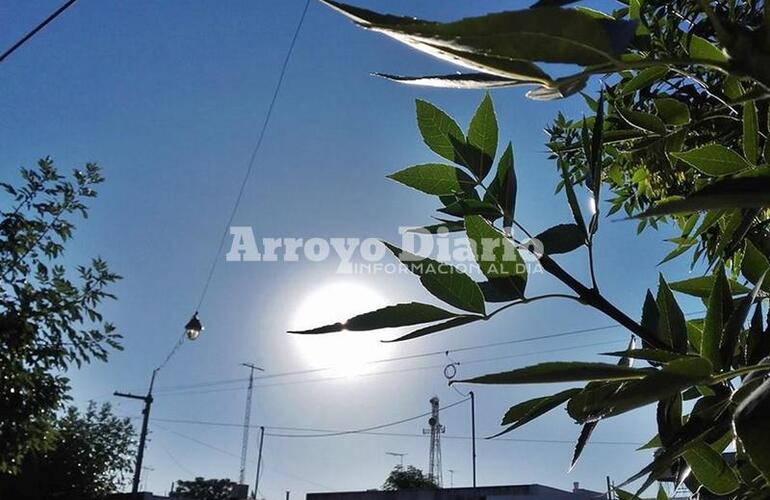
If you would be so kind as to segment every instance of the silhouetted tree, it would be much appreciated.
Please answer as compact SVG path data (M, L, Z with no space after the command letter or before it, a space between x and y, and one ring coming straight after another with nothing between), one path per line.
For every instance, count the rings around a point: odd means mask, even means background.
M228 479L205 479L202 477L197 477L192 481L178 481L174 492L169 495L173 498L181 497L199 500L226 500L230 498L233 489L236 483Z
M431 476L424 474L422 470L410 465L405 468L397 464L391 472L383 485L383 489L390 491L412 489L436 489L438 486Z

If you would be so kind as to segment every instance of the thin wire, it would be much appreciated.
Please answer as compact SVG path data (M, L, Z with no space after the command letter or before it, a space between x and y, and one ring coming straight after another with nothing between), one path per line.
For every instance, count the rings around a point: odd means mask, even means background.
M422 418L432 414L432 412L428 412L416 416L396 421L360 429L340 431L336 431L313 434L292 434L270 433L266 433L267 436L276 437L294 438L298 437L305 438L311 437L313 438L322 437L333 437L351 434L360 434L398 425ZM441 410L446 410L470 400L470 398L466 398L445 406L439 409Z
M229 451L210 444L193 437L161 426L156 426L160 429L196 443L200 445L219 452L234 458L240 459L240 456ZM278 474L297 479L310 484L324 488L330 491L334 491L336 489L325 485L321 484L296 475L280 471L270 466L269 469ZM263 458L263 469L266 468ZM260 476L261 478L264 472L260 472ZM255 461L250 459L249 462L252 463Z
M55 19L74 3L77 0L69 0L60 7L34 28L8 49L0 55L0 63L1 63L46 26Z
M468 365L524 357L593 347L605 345L615 345L624 341L614 340L607 342L601 342L544 350L493 357L489 358L475 359L462 362L461 364ZM300 380L253 385L254 388L259 388L290 385L296 385L308 383L315 383L339 380L350 378L346 375ZM197 391L173 391L161 392L159 396L173 396L230 392L247 390L246 386L238 387L214 389ZM387 370L360 374L359 377L368 377L399 373L444 368L444 364L433 365ZM465 398L468 394L460 394Z
M202 291L196 309L200 309L204 300L216 268L231 225L233 221L238 209L245 190L246 185L251 175L257 155L261 147L267 128L269 124L276 101L292 54L311 1L307 0L303 9L284 59L274 91L254 148L250 157L246 171L224 230L218 248L211 265Z
M549 439L535 438L505 438L500 437L492 439L488 439L484 441L517 442L567 444L574 445L574 440ZM242 428L242 424L202 421L163 419L156 419L154 418L150 420L171 423L191 424L207 426ZM364 431L347 435L366 435L386 437L402 437L425 438L424 434L390 432ZM631 446L640 446L646 443L628 441L592 441L591 444L606 445ZM264 428L293 430L299 432L316 432L323 431L329 433L336 432L332 430L291 427L282 427L266 426ZM459 440L471 440L472 436L446 435L442 435L442 439ZM266 433L266 436L277 437L287 437L277 433ZM308 435L304 437L317 437L313 435ZM294 437L303 437L302 435L291 436Z
M268 426L263 426L249 425L249 427L263 427L266 429L306 432L312 432L315 434L279 434L265 433L266 436L281 437L331 437L352 434L366 433L382 429L399 425L429 416L433 412L427 412L418 415L398 420L357 429L337 431L332 431L321 429L314 429L294 427ZM243 424L233 424L191 420L160 419L154 418L150 420L171 423L179 423L220 426L229 427L233 426L243 428ZM442 407L439 410L447 410L468 401L471 398L466 398Z
M450 353L465 352L475 350L536 341L607 330L615 328L623 328L618 324L610 324L602 326L582 329L570 330L538 336L484 344L478 344L446 350L428 352L369 361L365 365L393 362L443 355ZM199 383L168 386L159 388L160 392L178 389L189 389L228 384L247 381L249 378L234 378ZM253 378L259 380L290 376L309 374L332 370L336 367L324 367L318 368L284 372L263 375ZM704 309L685 313L685 317L705 313ZM269 384L263 384L255 387L265 387ZM200 391L194 393L204 393L207 391Z

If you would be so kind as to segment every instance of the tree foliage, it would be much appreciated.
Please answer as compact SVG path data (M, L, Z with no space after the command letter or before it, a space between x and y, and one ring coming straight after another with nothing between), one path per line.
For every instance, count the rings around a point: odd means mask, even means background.
M87 164L84 171L75 171L69 179L60 173L49 158L38 161L37 168L21 170L22 182L18 185L0 183L7 196L0 215L0 406L0 472L12 472L18 469L21 458L32 452L43 452L50 445L53 415L65 399L68 388L67 369L95 359L106 360L109 348L119 349L119 337L111 324L103 319L97 308L104 299L113 297L107 290L108 285L119 279L100 258L94 259L90 265L67 269L63 263L64 246L73 234L75 216L88 217L87 201L96 196L95 186L104 180L95 164Z
M429 476L424 474L422 470L410 465L406 467L397 464L390 473L382 487L385 491L391 491L417 489L434 489L438 488L437 483Z
M606 13L569 5L571 0L541 0L530 8L443 23L383 14L327 0L328 4L366 29L382 33L421 51L475 71L471 73L409 77L382 75L402 83L465 89L484 89L524 85L536 87L526 95L535 99L559 99L584 91L592 75L604 76L597 96L583 93L588 115L575 121L559 114L549 128L548 147L572 220L531 233L516 216L517 183L511 144L500 154L497 121L490 96L484 97L465 132L447 113L424 101L417 101L417 123L425 144L441 158L440 162L409 167L389 177L437 199L442 229L452 232L465 231L485 280L478 281L449 264L416 257L387 244L396 256L447 309L432 315L411 304L400 304L301 334L337 332L352 323L358 331L417 324L417 329L395 340L407 340L492 318L509 308L551 298L574 300L613 319L643 344L605 355L615 359L607 363L548 363L475 377L459 382L486 384L573 382L574 388L513 405L502 420L506 433L565 403L569 416L582 426L572 460L575 465L599 421L656 403L658 433L646 448L657 448L652 462L620 486L642 480L635 493L618 492L625 498L635 498L661 477L672 475L694 492L702 490L736 499L767 498L770 494L770 378L770 328L766 319L770 262L770 168L770 125L767 100L770 95L770 6L763 1L623 0L617 10ZM666 224L682 231L664 262L692 251L691 266L702 275L670 284L661 274L657 291L640 292L641 315L623 313L601 291L595 273L594 244L605 209L608 217L623 209L629 219L638 219L638 231ZM565 294L527 295L528 269L513 263L533 260L565 288ZM556 261L558 254L583 251L590 282L581 281ZM676 293L700 297L708 308L701 317L687 318L679 305ZM558 77L546 73L540 63L559 63L570 72ZM736 461L728 464L721 453L735 441ZM596 209L587 215L581 208L587 197ZM603 187L610 192L608 203L602 203ZM436 223L424 229L435 234ZM499 250L485 252L485 243Z
M99 499L110 493L118 491L126 484L132 469L135 443L133 427L128 419L121 419L114 415L108 403L98 407L94 402L90 402L85 412L81 413L74 407L70 407L50 423L52 431L49 448L43 452L33 451L28 452L16 473L0 475L0 496L20 500L45 499L82 500Z
M231 496L232 490L238 484L228 479L205 479L202 477L197 477L191 481L180 480L176 482L175 490L170 493L170 497L175 498L179 497L182 498L202 500L228 500Z

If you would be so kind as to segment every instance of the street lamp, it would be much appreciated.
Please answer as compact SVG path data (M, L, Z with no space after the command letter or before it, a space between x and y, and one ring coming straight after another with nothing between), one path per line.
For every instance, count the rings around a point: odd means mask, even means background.
M138 492L142 470L154 470L150 468L143 468L142 465L148 429L149 419L151 408L153 401L153 390L154 384L157 374L166 364L183 342L185 338L181 337L162 364L153 370L150 383L147 394L143 396L128 393L114 392L115 397L116 396L140 400L144 402L143 417L137 453L136 463L132 485L132 493L136 494ZM196 340L204 328L199 319L197 310L184 327L186 337L190 340Z
M204 328L200 320L199 321L197 310L185 326L185 334L189 340L196 340Z

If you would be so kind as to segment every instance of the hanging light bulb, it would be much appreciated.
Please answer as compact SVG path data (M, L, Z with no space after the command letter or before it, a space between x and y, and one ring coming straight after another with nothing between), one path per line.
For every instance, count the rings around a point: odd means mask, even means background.
M201 322L198 318L197 310L185 326L185 334L189 340L196 340L204 328Z

